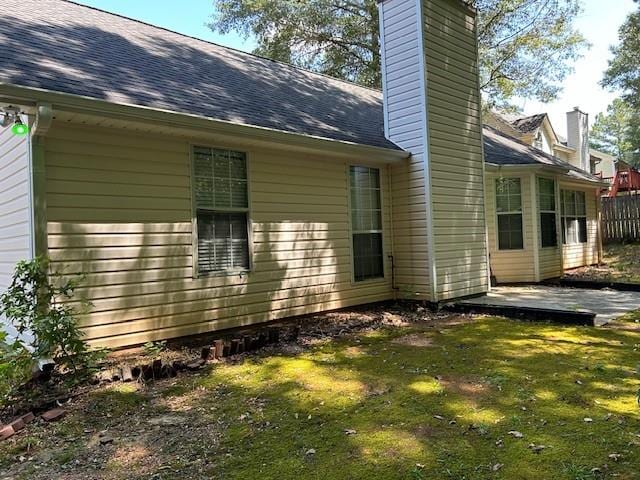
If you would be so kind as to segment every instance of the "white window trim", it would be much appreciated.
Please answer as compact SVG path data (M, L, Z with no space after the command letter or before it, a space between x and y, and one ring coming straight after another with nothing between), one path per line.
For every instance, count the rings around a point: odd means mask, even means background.
M581 246L589 244L588 233L588 228L587 201L587 193L581 190L562 189L560 195L561 207L561 239L567 238L564 233L563 223L566 227L566 219L571 218L569 219L584 218L585 220L585 229L586 241L581 243L579 235L577 241L564 243L562 240L562 246L574 246L578 245ZM564 192L573 192L577 194L579 193L583 195L585 200L584 205L584 215L574 214L576 215L567 215L562 212L564 205ZM575 201L574 207L577 213L577 201Z
M538 233L539 248L543 250L557 250L561 245L561 232L558 231L558 199L556 194L557 186L557 181L554 177L536 176L537 201L539 218L538 225L539 235ZM544 247L542 245L542 222L540 221L543 213L552 213L555 215L556 235L556 245ZM541 179L552 180L554 188L553 191L555 210L542 210L540 202L540 189L539 180Z
M385 245L385 234L384 207L385 203L383 183L383 170L379 165L357 164L346 164L345 168L347 189L347 201L349 233L349 242L351 281L351 286L365 286L371 284L377 284L386 282L387 274L387 261ZM381 219L381 230L369 231L354 231L353 226L351 192L350 170L352 166L357 166L376 169L379 171L380 191ZM353 235L356 233L381 233L382 249L383 275L380 277L363 280L355 280L355 258L353 244Z
M192 279L219 277L243 276L251 273L254 269L253 224L252 219L251 174L252 152L228 146L214 145L203 143L189 143L189 152L190 185L191 195L191 205L192 261ZM247 223L248 257L249 268L239 268L208 272L199 272L198 265L198 229L197 214L198 210L194 185L195 178L194 159L194 147L208 148L222 150L242 151L245 155L247 178L247 208L240 209L220 208L211 210L203 209L211 212L228 213L246 213Z
M495 211L495 234L496 250L502 252L518 252L526 250L525 239L524 207L523 184L523 178L515 176L513 177L499 177L494 180L493 191ZM514 214L520 214L522 218L522 248L518 249L500 249L499 228L499 215L512 215ZM521 200L520 204L521 206L520 211L498 212L497 197L497 185L499 181L504 179L517 179L520 183L520 194Z

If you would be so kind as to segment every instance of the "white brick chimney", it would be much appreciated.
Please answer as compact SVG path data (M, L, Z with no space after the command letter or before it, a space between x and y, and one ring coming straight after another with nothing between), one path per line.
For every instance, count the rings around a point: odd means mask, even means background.
M573 111L567 112L567 146L576 149L574 165L586 171L590 171L590 166L588 120L588 115L580 110L579 107L574 107Z
M486 292L489 288L485 216L484 207L483 154L476 32L476 12L463 0L379 0L385 131L387 138L413 155L405 164L393 166L391 170L396 276L400 293L403 297L423 299L434 302Z

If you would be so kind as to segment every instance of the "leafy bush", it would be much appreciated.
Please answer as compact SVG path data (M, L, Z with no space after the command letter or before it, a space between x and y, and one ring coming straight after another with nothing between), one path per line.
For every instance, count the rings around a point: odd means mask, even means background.
M51 359L57 364L76 370L79 366L83 366L90 356L86 345L82 340L83 333L78 327L73 307L67 303L72 297L80 279L65 280L59 285L54 284L49 274L49 260L44 257L38 257L32 260L19 262L16 266L12 282L8 289L0 298L0 311L20 334L30 335L34 339L29 343L32 360Z
M8 342L6 333L0 330L0 406L3 406L15 391L22 385L29 380L32 372L32 368L34 363L31 354L27 349L20 341Z

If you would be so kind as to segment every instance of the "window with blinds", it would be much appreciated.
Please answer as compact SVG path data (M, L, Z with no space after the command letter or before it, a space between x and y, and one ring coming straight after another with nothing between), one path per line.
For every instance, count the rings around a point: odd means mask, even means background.
M197 265L199 274L233 271L244 271L250 269L248 230L248 189L246 155L241 152L200 147L194 147L193 156L193 173L194 199L197 216Z
M378 169L358 166L350 166L350 189L352 240L354 271L354 281L361 281L384 277L383 245L382 234L382 211L380 189L380 175Z
M563 244L578 244L587 243L587 230L586 207L586 201L585 192L568 190L563 190L561 193L562 203L561 207L562 219L562 226Z

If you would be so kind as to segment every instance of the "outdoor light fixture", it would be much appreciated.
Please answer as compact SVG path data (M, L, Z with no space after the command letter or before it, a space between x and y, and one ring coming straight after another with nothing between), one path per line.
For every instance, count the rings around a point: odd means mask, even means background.
M18 115L15 120L14 124L12 128L12 133L15 135L22 136L27 134L29 130L29 128L27 125L23 124L21 119L20 119Z
M21 119L19 110L16 108L10 106L5 108L0 109L0 127L6 128L12 125L11 130L14 135L22 136L27 134L29 131L28 125L24 124Z
M2 111L0 111L0 128L4 128L9 126L12 120L11 116L7 113Z

